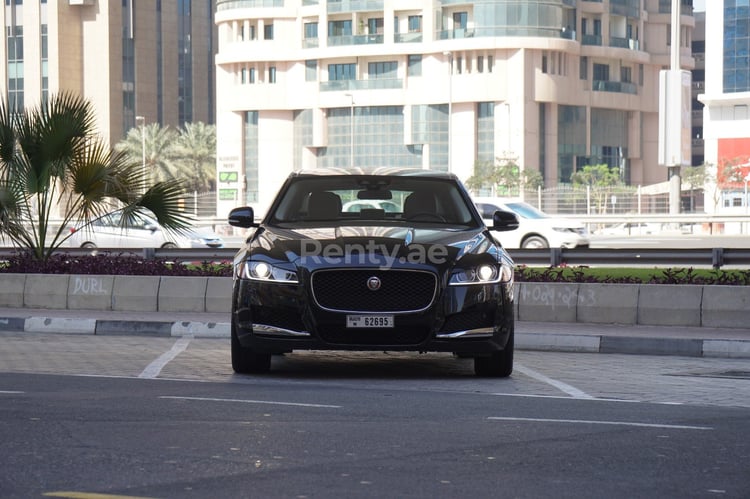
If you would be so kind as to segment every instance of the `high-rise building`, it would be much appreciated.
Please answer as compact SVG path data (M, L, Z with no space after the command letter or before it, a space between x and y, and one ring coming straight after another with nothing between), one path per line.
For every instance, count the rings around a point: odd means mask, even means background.
M717 188L709 187L706 193L705 207L707 212L716 212L746 214L750 213L750 197L747 192L750 181L750 3L746 0L713 0L706 3L705 86L705 92L698 98L704 105L703 114L705 162L717 168Z
M0 46L0 89L15 109L38 105L52 94L67 91L84 97L92 102L97 115L99 132L112 144L120 141L132 126L153 123L178 127L187 122L215 123L215 77L216 27L213 21L216 0L6 0L0 15L5 27L5 43Z
M572 173L584 165L605 163L617 169L625 183L642 186L667 180L667 169L657 164L659 71L670 66L671 0L217 0L216 19L220 37L217 58L217 107L219 215L241 202L264 208L287 173L300 168L365 166L412 166L453 172L463 179L472 175L475 162L511 158L523 168L539 170L547 187L568 183ZM680 0L680 62L683 69L692 69L692 0Z
M692 142L691 147L692 155L691 166L700 166L704 164L703 119L703 104L699 101L698 96L704 92L705 82L705 12L696 12L695 17L696 25L693 33L692 50L692 55L695 61L695 66L692 72L691 122L692 128L691 138Z

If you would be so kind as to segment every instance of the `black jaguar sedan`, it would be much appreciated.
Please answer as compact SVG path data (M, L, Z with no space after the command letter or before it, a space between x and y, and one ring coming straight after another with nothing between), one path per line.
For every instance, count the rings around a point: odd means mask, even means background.
M514 334L513 293L514 263L504 249L494 240L461 182L454 175L425 170L379 169L368 171L355 169L296 172L289 176L260 224L255 221L252 207L233 208L228 224L255 229L235 257L231 341L232 368L238 373L258 373L270 370L272 355L299 350L327 350L451 352L460 357L473 357L476 375L508 377L513 369ZM515 215L500 210L494 214L491 230L511 231L519 226ZM343 206L357 206L356 211L343 210Z

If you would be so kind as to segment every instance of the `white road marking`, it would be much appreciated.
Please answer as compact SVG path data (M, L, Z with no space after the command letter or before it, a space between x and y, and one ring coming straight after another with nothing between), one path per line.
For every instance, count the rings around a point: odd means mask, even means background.
M10 391L0 390L0 394L22 394L26 392L20 391Z
M596 398L572 386L560 381L548 377L538 372L520 365L517 362L514 366L514 370L518 371L525 375L552 386L558 389L574 398L583 399L593 399Z
M275 405L321 408L340 408L343 406L333 405L301 403L273 401L268 401L245 399L234 399L212 398L177 396L161 396L158 398L167 399L173 399L197 401L225 402Z
M170 350L161 355L161 356L152 362L139 374L138 378L154 378L159 375L162 369L172 360L186 349L192 339L193 338L189 337L183 337L176 341Z
M507 417L488 417L489 420L519 421L534 422L544 422L559 423L611 425L642 427L672 429L701 430L713 430L713 427L698 426L678 425L643 423L619 421L607 421L585 420L532 418Z

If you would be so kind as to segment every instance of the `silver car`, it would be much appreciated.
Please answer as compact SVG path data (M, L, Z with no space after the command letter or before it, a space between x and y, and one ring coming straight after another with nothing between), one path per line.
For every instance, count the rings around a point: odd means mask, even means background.
M185 233L177 234L164 230L155 219L145 215L138 215L127 228L123 228L121 211L116 211L93 220L88 226L70 228L71 235L68 240L70 247L93 248L218 248L223 247L224 240L209 227L200 227L192 229Z

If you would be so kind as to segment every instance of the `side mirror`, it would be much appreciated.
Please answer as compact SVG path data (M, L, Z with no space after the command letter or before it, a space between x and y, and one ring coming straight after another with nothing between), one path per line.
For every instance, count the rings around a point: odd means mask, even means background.
M256 227L258 226L254 219L254 212L252 207L239 207L231 210L228 217L228 221L229 225L243 228Z
M517 216L513 213L505 211L499 210L493 213L493 223L491 229L497 231L511 231L517 229L519 226L519 222Z

